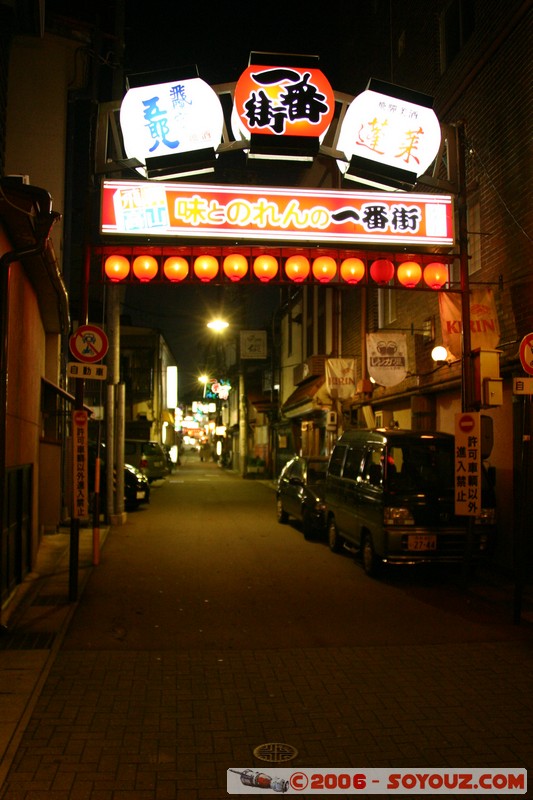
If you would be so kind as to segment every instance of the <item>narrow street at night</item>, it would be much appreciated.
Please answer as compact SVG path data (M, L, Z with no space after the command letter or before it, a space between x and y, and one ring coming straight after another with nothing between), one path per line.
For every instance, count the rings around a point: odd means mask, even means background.
M21 738L0 794L1 800L159 798L202 800L226 797L227 769L250 768L271 774L277 768L253 754L260 746L278 742L296 749L290 767L501 768L532 764L533 649L530 624L513 625L507 608L477 592L462 589L455 573L396 574L377 581L366 576L359 562L349 554L333 555L324 541L307 542L296 524L279 525L276 519L272 484L238 476L190 454L166 481L153 486L151 504L128 515L127 524L109 529L98 566L92 568ZM41 608L40 629L46 626L47 608Z

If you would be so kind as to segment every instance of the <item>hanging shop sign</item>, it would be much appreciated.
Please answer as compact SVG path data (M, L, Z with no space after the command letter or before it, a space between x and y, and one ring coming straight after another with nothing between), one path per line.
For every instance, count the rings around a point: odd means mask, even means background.
M159 178L157 174L150 176L145 165L164 159L209 148L216 149L221 142L224 122L222 108L218 95L205 81L197 77L145 86L137 86L128 90L121 104L120 121L125 151L129 158L138 160L143 166L137 167L137 171L145 177Z
M407 366L408 362L406 338L404 334L381 331L376 333L370 333L366 335L367 349L367 365L369 375L377 384L388 387L397 385L407 377Z
M272 187L249 187L226 185L142 182L104 180L101 195L101 233L114 235L167 236L243 240L328 243L429 246L454 246L453 202L451 195L429 195L418 193L386 194L382 192L360 192Z
M494 349L498 346L500 338L500 328L498 316L493 290L489 287L471 289L470 296L470 323L471 345L473 349L479 348L483 350ZM443 344L456 359L460 358L462 353L462 313L460 295L451 296L439 291L439 305Z
M326 376L326 383L329 395L332 399L344 400L353 396L356 391L356 362L354 358L330 358L326 360L325 372Z
M425 173L437 155L441 140L441 128L437 117L432 108L433 99L419 93L376 80L371 80L366 90L355 98L349 106L341 126L337 147L346 157L346 161L337 160L339 170L359 183L387 188L380 178L388 174L380 169L372 176L372 166L377 164L390 170L389 175L393 180L396 169L407 183L416 184L416 177Z
M234 103L231 124L236 139L249 140L251 135L262 134L274 137L309 137L322 140L333 118L335 103L334 92L328 80L317 66L288 66L269 63L269 54L254 53L252 57L265 60L250 65L241 75L235 87Z

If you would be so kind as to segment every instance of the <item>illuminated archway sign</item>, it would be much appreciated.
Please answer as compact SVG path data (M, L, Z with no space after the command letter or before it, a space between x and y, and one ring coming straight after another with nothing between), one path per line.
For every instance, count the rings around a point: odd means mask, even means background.
M439 150L441 139L441 128L437 117L432 108L432 98L410 90L372 79L364 92L356 97L349 106L341 126L337 147L346 157L347 161L338 160L337 164L344 177L363 184L383 189L411 188L415 185L417 177L424 174L433 162Z
M151 85L135 86L127 91L120 108L120 122L126 154L144 164L136 170L145 177L159 179L213 171L213 166L208 165L209 158L214 164L216 147L221 143L224 120L222 107L218 96L208 84L198 77L192 77Z
M286 244L311 243L339 244L349 246L372 245L453 247L453 204L451 195L429 195L418 193L349 192L345 191L201 184L105 181L102 188L101 233L114 235L188 238L269 241L282 241Z
M236 85L231 120L231 125L235 139L250 141L249 157L283 160L312 160L332 121L335 107L334 92L329 82L318 66L318 56L288 56L283 54L251 53L250 65L240 77Z

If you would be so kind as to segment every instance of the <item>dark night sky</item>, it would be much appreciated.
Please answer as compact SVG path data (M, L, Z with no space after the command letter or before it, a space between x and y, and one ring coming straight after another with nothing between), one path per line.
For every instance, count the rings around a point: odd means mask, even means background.
M211 85L236 81L247 66L250 51L320 55L320 65L335 89L345 91L334 84L339 75L338 38L343 22L334 12L334 4L329 4L326 14L323 5L293 3L289 2L247 3L236 2L220 5L195 3L159 2L155 5L127 5L126 20L126 69L130 71L151 71L196 63L201 78ZM154 7L158 9L155 16L150 12Z

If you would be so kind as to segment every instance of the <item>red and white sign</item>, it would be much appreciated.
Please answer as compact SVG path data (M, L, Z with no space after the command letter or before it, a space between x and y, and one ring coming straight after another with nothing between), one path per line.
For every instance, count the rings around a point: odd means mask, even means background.
M101 328L93 325L81 325L70 338L69 343L71 352L80 362L94 363L104 358L108 350L109 345L107 336Z
M224 122L222 108L218 95L206 82L199 78L192 78L160 84L132 88L127 91L120 108L120 123L126 154L144 164L146 160L208 148L216 149L221 142ZM136 170L146 178L147 173L145 167L140 167Z
M533 375L533 333L528 333L521 341L519 351L520 360L524 371L530 375Z
M259 65L251 65L240 77L235 87L234 102L231 124L236 139L249 140L251 134L259 133L275 136L293 136L323 138L333 118L335 106L335 97L331 85L321 70L314 68Z
M428 195L416 193L352 192L329 190L194 184L140 182L105 180L102 188L101 233L110 235L191 237L267 241L336 243L350 245L431 245L452 246L454 242L452 197L448 195Z
M480 513L482 500L481 449L481 425L479 412L463 412L455 415L455 513L459 515L475 516Z

